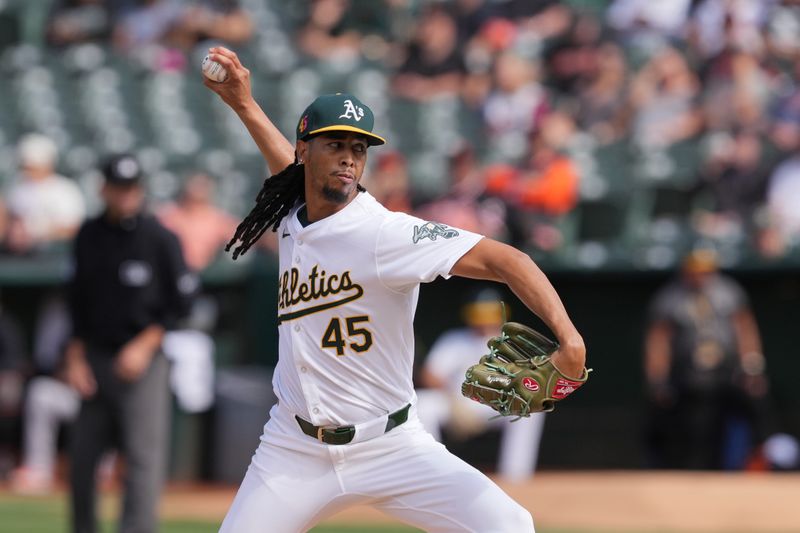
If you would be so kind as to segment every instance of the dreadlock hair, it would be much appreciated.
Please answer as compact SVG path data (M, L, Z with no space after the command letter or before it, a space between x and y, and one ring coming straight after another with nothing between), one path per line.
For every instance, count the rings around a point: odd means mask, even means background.
M305 166L296 160L280 172L264 180L263 185L256 198L256 204L238 226L233 236L224 249L229 252L236 244L231 259L235 260L246 252L269 228L275 233L281 221L298 201L305 201ZM365 192L364 188L359 184L357 188L359 192Z

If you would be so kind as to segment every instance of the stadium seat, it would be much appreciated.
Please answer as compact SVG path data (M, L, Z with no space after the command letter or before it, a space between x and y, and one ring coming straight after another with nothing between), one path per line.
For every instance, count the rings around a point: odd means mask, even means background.
M616 197L628 196L636 180L632 171L635 167L635 156L631 149L628 138L613 143L596 147L592 153L596 167L596 171L607 187L607 194Z
M570 250L570 258L574 264L591 269L611 266L627 261L626 247L629 240L629 218L630 214L626 203L607 199L602 200L582 201L575 210L574 246Z
M701 156L700 143L698 139L688 139L674 144L670 146L667 152L674 165L674 170L670 181L686 185L696 182L698 170L701 162Z

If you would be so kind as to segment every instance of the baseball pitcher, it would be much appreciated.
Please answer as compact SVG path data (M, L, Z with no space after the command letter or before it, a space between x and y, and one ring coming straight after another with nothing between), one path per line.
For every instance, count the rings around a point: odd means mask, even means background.
M231 50L212 47L209 56L226 70L225 82L204 81L239 115L275 174L265 181L252 210L239 226L229 245L236 259L269 229L278 233L280 273L278 284L279 361L272 380L277 399L249 467L220 531L228 533L302 532L347 506L364 503L425 531L534 532L532 516L483 474L450 453L424 430L416 413L412 374L414 337L413 320L420 283L454 275L504 283L551 328L559 343L542 343L524 327L507 324L501 336L491 341L487 356L467 372L464 393L505 413L522 416L551 407L586 380L584 343L549 281L525 253L477 234L387 210L359 185L370 148L387 142L375 132L371 109L352 94L321 95L298 118L295 145L288 142L251 96L249 72ZM529 390L537 379L538 392ZM503 379L489 379L494 372Z

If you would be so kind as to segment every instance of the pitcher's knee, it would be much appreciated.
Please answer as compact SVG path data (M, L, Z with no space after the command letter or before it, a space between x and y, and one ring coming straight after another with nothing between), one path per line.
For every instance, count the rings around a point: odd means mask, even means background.
M510 512L507 514L503 523L502 531L510 533L534 533L534 527L531 513L522 507L518 505L514 509L510 509Z
M487 531L491 530L492 533L534 533L534 527L531 513L509 497L504 505L498 505L496 501L487 517L491 517Z

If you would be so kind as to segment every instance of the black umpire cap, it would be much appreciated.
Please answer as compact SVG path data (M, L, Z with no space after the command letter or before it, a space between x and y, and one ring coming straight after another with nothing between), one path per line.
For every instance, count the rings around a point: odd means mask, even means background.
M137 159L132 154L121 154L110 157L103 166L103 173L106 183L113 185L134 185L139 184L142 177L142 169Z

